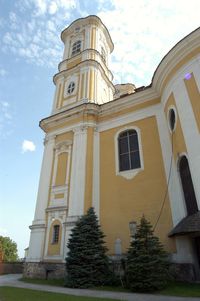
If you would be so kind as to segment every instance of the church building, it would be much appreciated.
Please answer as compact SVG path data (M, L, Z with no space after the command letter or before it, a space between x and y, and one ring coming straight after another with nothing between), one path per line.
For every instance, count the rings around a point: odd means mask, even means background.
M143 214L153 226L156 235L160 239L179 273L191 280L199 277L200 251L200 83L200 28L195 30L175 45L162 60L155 71L150 85L137 88L132 84L113 84L113 76L109 68L109 60L114 47L111 37L106 27L97 16L93 15L76 20L61 33L61 39L64 44L63 58L53 79L55 86L55 95L51 115L40 121L40 127L45 132L44 151L35 214L31 229L29 251L26 260L24 273L26 277L56 277L63 277L67 252L67 243L72 229L78 219L93 205L104 233L109 256L114 260L126 253L133 233Z

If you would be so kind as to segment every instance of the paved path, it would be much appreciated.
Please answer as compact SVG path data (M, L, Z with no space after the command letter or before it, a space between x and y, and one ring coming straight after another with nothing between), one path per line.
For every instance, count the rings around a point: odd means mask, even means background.
M165 296L146 294L127 293L121 292L115 292L103 291L83 289L74 289L62 287L58 287L46 285L42 285L27 283L18 280L23 276L20 274L11 274L7 275L0 276L0 286L9 286L23 288L31 289L35 290L52 292L56 293L60 293L78 296L98 297L128 301L200 301L200 298L187 298L181 297Z

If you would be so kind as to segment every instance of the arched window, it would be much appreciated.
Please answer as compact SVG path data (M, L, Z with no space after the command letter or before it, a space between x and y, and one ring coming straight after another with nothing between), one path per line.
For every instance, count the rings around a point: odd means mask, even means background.
M118 141L119 161L119 171L124 171L128 170L137 169L141 167L140 157L138 139L138 135L136 130L133 129L122 132L118 137Z
M52 244L57 244L59 240L60 225L54 225L53 227L52 240Z
M195 193L193 184L190 171L189 165L186 156L182 156L179 162L179 169L182 187L184 195L187 211L188 215L191 215L198 211L198 208Z
M81 41L79 40L75 42L72 47L72 56L76 55L76 54L80 53L81 49Z

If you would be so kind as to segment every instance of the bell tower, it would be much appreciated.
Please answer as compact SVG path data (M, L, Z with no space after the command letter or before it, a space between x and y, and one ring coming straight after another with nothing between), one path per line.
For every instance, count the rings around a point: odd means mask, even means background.
M113 75L108 69L110 53L113 49L113 44L107 28L98 17L93 15L75 21L61 33L61 39L64 44L64 53L63 58L58 67L58 72L53 78L56 88L51 115L40 121L40 127L45 131L44 152L34 219L30 227L31 231L29 249L25 271L26 276L38 277L38 275L44 275L49 269L50 264L60 263L64 272L64 265L67 252L67 243L72 229L77 219L92 205L98 210L99 206L98 169L99 143L99 133L97 128L99 105L113 100L115 88L112 82Z
M56 90L52 114L54 114L66 109L70 106L75 106L80 104L89 102L97 104L101 104L112 100L115 89L112 83L113 76L108 68L109 62L109 57L114 47L111 38L107 29L100 19L96 16L87 16L89 17L79 19L75 21L61 33L61 39L64 44L64 52L63 59L60 63L58 68L59 72L54 77L54 82L56 86Z

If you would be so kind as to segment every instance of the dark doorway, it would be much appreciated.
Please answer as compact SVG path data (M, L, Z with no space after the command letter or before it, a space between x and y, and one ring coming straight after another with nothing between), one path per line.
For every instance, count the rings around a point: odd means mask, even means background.
M196 237L194 240L196 253L197 253L197 257L199 266L200 268L200 237Z
M198 208L195 193L193 184L190 171L189 165L186 156L182 156L179 162L179 167L180 175L182 186L183 191L188 215L191 215L198 211Z

